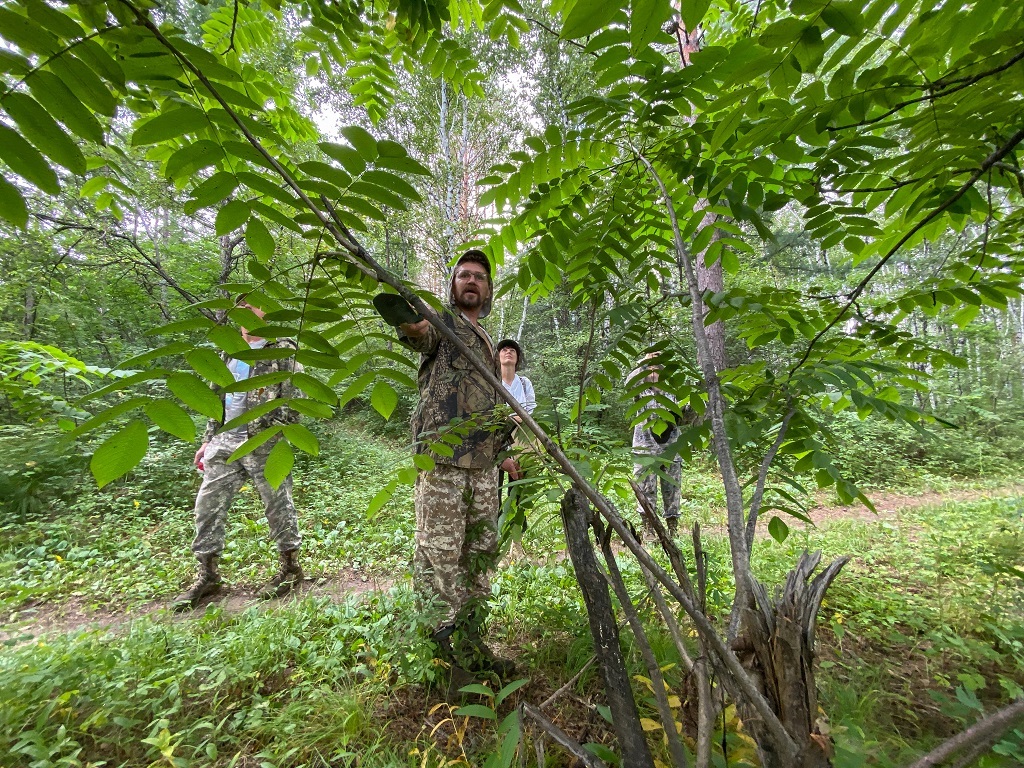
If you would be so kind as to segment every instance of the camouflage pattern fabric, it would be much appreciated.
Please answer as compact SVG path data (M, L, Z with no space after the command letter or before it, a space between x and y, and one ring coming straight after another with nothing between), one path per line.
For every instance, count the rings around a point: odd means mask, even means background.
M195 502L196 536L191 548L197 556L219 554L224 549L226 516L234 497L245 481L250 480L259 493L264 504L271 535L280 552L297 549L301 543L296 511L291 497L292 479L289 475L275 491L264 477L264 469L267 455L276 439L230 464L225 461L247 439L244 434L225 433L213 437L206 449L204 457L204 477Z
M495 564L497 548L497 470L493 467L469 469L439 463L433 470L420 473L416 481L415 494L416 520L414 570L416 588L424 604L436 604L442 614L436 626L450 625L474 603L486 602L490 595L489 572Z
M678 426L670 425L657 438L651 430L658 418L650 416L634 427L633 440L633 451L636 456L661 456L674 444L679 435ZM664 473L667 477L660 478L664 518L679 517L680 511L681 458L677 453L669 466L664 467ZM657 497L659 478L654 471L655 467L634 464L634 477L653 509L658 510ZM674 402L676 398L652 385L641 393L638 399L653 402L656 393ZM640 374L643 369L636 369L630 375L630 380ZM642 514L642 507L638 504L638 512Z
M255 388L246 393L245 411L274 400L284 400L304 396L289 380ZM301 417L298 412L283 403L281 406L257 418L245 425L249 438L272 426L298 423ZM302 372L302 366L289 356L278 359L257 360L252 362L252 368L249 378L254 379L261 376L286 372L293 373ZM268 355L278 352L294 352L298 347L292 339L278 339L266 343L260 351ZM208 443L224 424L223 420L209 420L202 442ZM222 407L225 393L220 392Z
M664 518L678 517L680 513L681 459L677 453L669 465L662 470L667 477L661 477L660 481ZM638 425L634 428L633 447L635 455L660 456L675 442L679 430L675 427L670 427L672 432L664 445L660 444L649 429L642 425ZM657 497L659 478L653 467L634 464L634 475L637 482L653 509L658 510ZM638 512L643 512L638 502Z
M492 422L494 408L499 401L497 392L472 365L471 361L435 328L431 324L423 336L411 338L399 332L399 339L421 354L418 382L420 400L411 420L412 432L417 452L429 454L437 464L479 469L493 467L501 441L498 428ZM440 319L454 330L461 340L499 375L493 359L490 340L485 331L460 315L446 314ZM461 437L461 444L452 446L454 454L450 457L429 451L426 441L437 440L437 434L447 429L454 418L464 420L453 432Z

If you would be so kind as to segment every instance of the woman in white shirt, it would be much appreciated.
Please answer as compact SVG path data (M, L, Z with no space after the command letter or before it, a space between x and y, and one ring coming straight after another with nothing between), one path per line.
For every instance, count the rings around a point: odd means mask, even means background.
M530 379L517 372L526 363L522 349L518 343L511 339L504 339L495 346L495 356L500 368L502 382L505 388L528 413L532 414L536 406L534 387ZM502 528L517 527L520 532L526 528L525 509L519 502L520 490L517 486L509 487L508 514L504 515ZM500 464L501 474L507 473L511 481L523 479L523 473L514 456L509 456ZM528 446L528 442L520 441L520 449ZM512 418L517 422L521 421L520 417L513 414ZM499 478L499 491L503 482L503 478ZM511 442L504 450L513 448Z
M526 363L520 345L512 339L506 339L499 342L495 348L495 352L501 371L501 377L505 388L523 407L531 415L536 406L534 389L531 380L517 372Z

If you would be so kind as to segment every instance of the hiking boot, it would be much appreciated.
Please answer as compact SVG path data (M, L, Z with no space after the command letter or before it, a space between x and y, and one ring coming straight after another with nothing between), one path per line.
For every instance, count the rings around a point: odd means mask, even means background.
M513 661L498 656L478 637L464 637L458 648L459 657L465 667L473 672L490 672L495 674L503 680L513 677L516 673L516 666Z
M171 605L172 610L176 612L183 612L196 608L205 597L220 593L222 582L217 568L218 554L198 555L199 565L199 573L194 583L184 592L174 599Z
M678 532L679 516L674 516L672 517L667 517L665 521L668 534L670 538L675 538Z
M513 677L516 671L515 664L510 660L499 657L484 643L482 636L483 623L486 615L482 607L477 606L457 620L457 631L455 637L455 653L463 667L473 672L491 672L503 679Z
M303 572L298 560L298 549L279 552L280 571L262 587L259 593L260 598L266 600L282 597L300 587L304 579Z

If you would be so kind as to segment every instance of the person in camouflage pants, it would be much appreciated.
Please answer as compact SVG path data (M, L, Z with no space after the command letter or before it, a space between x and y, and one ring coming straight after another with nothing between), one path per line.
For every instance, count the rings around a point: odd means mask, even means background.
M490 589L489 573L496 563L498 501L496 460L502 437L493 422L493 411L499 400L497 392L462 353L427 320L399 325L399 339L421 354L418 382L420 400L411 422L416 451L430 456L435 466L418 474L415 490L416 526L414 564L415 585L423 603L437 610L432 637L446 661L473 671L493 671L503 678L514 672L513 663L496 657L481 639ZM440 318L478 356L496 372L491 339L478 321L489 313L493 288L490 262L484 253L472 249L461 256L455 266L450 287L451 311ZM457 434L462 440L454 446L439 442L440 434Z
M663 424L660 431L654 431L660 419L656 415L650 414L634 427L632 446L634 455L660 457L671 448L679 436L679 428L675 423ZM676 452L670 464L666 467L660 481L664 517L670 534L674 535L677 529L680 512L681 456ZM645 374L644 380L648 385L639 396L640 400L653 405L657 396L676 402L673 396L657 387L659 375L658 367L648 364L633 371L630 375L631 380ZM634 468L634 477L650 507L656 511L659 477L653 467L635 463ZM646 519L641 505L637 503L641 519Z
M182 611L196 607L203 598L220 592L222 584L218 569L218 561L225 544L226 517L234 496L247 480L252 482L263 501L271 535L279 551L280 571L259 592L264 599L283 596L302 583L303 575L298 559L301 537L291 493L292 479L290 475L275 490L265 478L266 459L278 437L274 437L250 453L228 464L228 459L246 440L269 428L295 423L299 420L299 413L287 405L287 399L301 396L290 380L245 392L221 393L225 417L209 422L200 448L195 455L195 465L205 473L195 501L196 535L191 548L199 563L199 573L195 582L172 603L173 610ZM291 354L296 348L295 342L287 339L268 342L242 328L242 335L252 348L266 350L268 359L256 361L252 364L228 358L227 365L237 381L280 372L298 373L302 369ZM280 406L246 424L218 432L225 424L250 410L273 400L282 400ZM238 305L247 308L262 320L263 311L243 302ZM282 350L282 356L274 358L274 350Z

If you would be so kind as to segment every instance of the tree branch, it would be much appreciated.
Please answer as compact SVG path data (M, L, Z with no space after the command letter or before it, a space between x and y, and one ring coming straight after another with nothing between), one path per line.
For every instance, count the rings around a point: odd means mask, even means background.
M755 487L750 503L746 531L746 539L748 550L752 549L758 517L761 506L768 471L784 440L788 425L796 411L790 404L783 419L776 439L762 461Z
M895 114L908 106L927 101L934 101L962 90L986 78L1002 72L1024 59L1024 49L1022 51L1000 66L980 74L954 81L957 84L938 92L932 92L924 96L900 102L892 108L879 116L854 123L833 127L826 127L826 131L833 132L871 125L879 122ZM939 80L934 84L937 85L943 81Z
M961 750L967 748L972 749L979 744L990 740L994 740L1024 716L1024 698L1017 701L990 715L981 719L964 731L950 738L908 768L931 768L940 764Z

